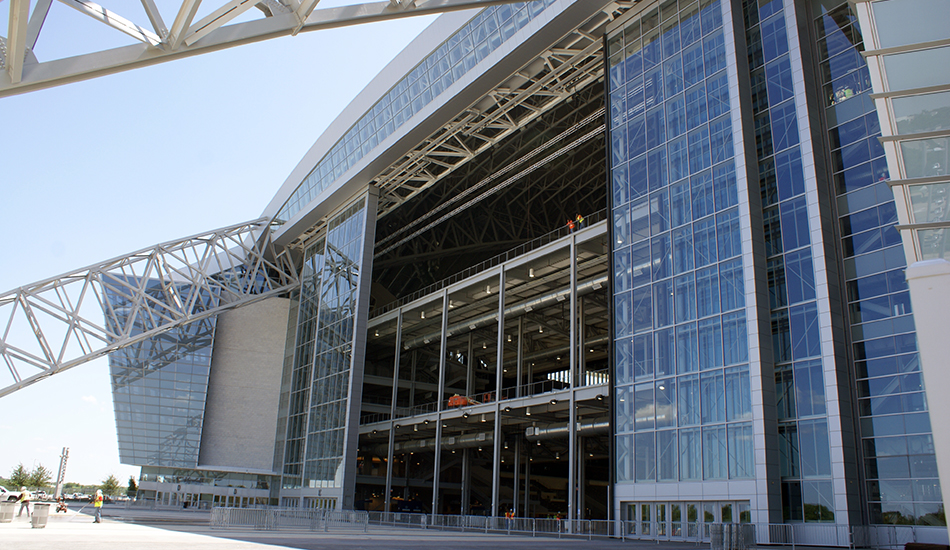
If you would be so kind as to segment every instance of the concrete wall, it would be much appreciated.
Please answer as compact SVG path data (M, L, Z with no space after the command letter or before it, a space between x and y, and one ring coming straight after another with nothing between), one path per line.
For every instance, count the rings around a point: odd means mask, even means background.
M282 366L290 300L282 298L272 298L220 314L217 321L198 467L240 471L272 472Z

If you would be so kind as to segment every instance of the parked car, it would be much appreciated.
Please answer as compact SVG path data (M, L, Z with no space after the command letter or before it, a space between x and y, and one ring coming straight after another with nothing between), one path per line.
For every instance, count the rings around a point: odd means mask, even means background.
M9 491L4 487L0 486L0 501L12 501L14 502L18 500L21 494L19 491Z
M34 500L48 500L49 496L46 492L42 490L37 491L33 493Z

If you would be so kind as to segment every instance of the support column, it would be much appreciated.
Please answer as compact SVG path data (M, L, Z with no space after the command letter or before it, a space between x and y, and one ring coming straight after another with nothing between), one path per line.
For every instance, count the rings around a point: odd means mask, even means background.
M396 324L395 354L392 397L391 404L391 410L390 427L388 440L387 463L384 512L390 512L392 482L394 459L395 427L397 403L398 399L401 347L402 310L397 313Z
M568 509L567 520L578 519L576 498L577 476L576 460L577 420L576 415L575 390L577 378L577 344L578 340L577 313L577 276L576 253L576 234L572 236L570 247L570 283L571 287L570 300L570 328L569 333L571 345L569 355L570 381L569 418L568 423L569 433L568 458L569 462L568 485Z
M524 317L523 315L518 318L517 328L518 332L516 343L517 347L516 356L516 397L523 397L523 390L522 386L523 382L522 377L523 372L522 368L523 358L523 347Z
M525 464L525 480L524 484L525 488L524 492L525 496L524 501L524 508L523 517L530 517L530 504L531 500L530 493L531 458L533 451L530 444L528 446L527 455L528 459Z
M577 299L578 315L578 341L576 345L578 346L578 376L576 384L582 387L587 385L587 374L586 355L587 351L586 342L586 328L584 299Z
M461 515L468 515L470 508L470 500L471 498L470 491L471 479L470 481L471 472L470 463L471 457L470 453L472 449L467 448L463 449L462 464L462 484L461 507Z
M466 376L466 397L471 397L474 390L474 372L473 368L474 362L473 358L474 350L474 344L473 340L474 336L473 332L469 332L467 341L466 362L467 373Z
M441 329L438 381L436 429L434 451L432 493L432 502L431 513L434 515L438 514L439 506L439 486L441 467L442 427L442 412L446 404L443 398L444 393L447 349L448 295L446 290L442 290Z
M496 387L494 403L495 415L493 444L494 442L491 517L498 517L500 501L500 470L502 443L503 436L502 432L501 411L499 397L503 381L502 376L504 320L504 312L505 280L504 266L499 266L498 287L498 325L496 343Z
M521 465L521 446L522 438L519 433L519 438L515 441L514 456L513 487L513 498L512 511L516 514L519 507L520 479L519 480Z

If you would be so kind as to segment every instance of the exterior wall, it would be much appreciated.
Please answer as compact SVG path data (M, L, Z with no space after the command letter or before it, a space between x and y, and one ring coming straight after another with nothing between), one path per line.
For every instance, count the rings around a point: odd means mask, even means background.
M282 298L272 298L218 315L215 344L211 361L211 371L205 413L206 426L203 431L199 459L199 467L219 470L233 468L242 471L271 471L273 461L274 443L272 436L275 432L289 300Z

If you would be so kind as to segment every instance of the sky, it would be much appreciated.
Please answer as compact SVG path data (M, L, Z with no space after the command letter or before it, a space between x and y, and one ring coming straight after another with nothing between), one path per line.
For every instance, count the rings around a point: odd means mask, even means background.
M58 87L0 99L0 293L163 242L257 218L301 158L326 127L364 86L435 17L430 16L347 28L303 33ZM20 462L30 471L40 464L56 473L62 448L70 448L65 480L95 485L114 474L123 484L140 469L119 463L107 359L101 359L64 371L0 399L0 476L7 477ZM41 61L129 43L124 36L59 3L53 4L35 51ZM148 28L148 20L136 2L100 0L100 4ZM0 33L6 33L8 7L0 0ZM167 24L174 19L174 8L158 3ZM212 0L202 7L198 17L224 3ZM14 381L0 365L0 386Z

